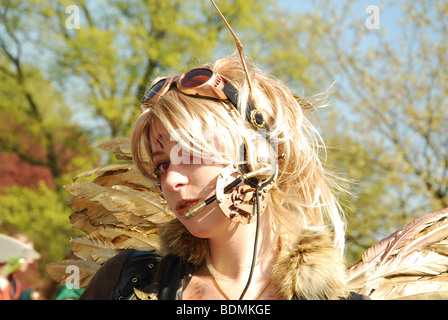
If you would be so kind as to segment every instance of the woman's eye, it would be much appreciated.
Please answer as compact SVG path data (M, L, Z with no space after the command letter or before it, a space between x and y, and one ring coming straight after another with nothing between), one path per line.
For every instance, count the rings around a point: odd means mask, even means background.
M155 172L158 177L162 174L166 172L169 169L170 163L166 161L163 161L156 165Z

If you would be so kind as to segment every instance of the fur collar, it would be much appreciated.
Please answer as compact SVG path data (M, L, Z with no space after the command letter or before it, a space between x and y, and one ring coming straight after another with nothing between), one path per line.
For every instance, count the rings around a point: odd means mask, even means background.
M337 299L346 298L349 294L345 281L345 265L340 253L334 248L330 235L325 231L313 231L306 235L302 234L290 241L282 241L282 248L273 269L272 279L284 299ZM160 234L163 254L173 254L181 257L184 261L192 264L197 267L204 263L207 252L207 240L197 238L190 234L177 218L161 227Z

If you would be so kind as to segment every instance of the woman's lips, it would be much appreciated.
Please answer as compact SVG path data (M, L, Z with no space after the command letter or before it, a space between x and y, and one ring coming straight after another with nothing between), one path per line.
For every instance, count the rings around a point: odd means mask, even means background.
M193 199L195 200L185 200L181 201L177 206L176 204L176 212L180 215L184 214L185 212L199 203L199 200L197 199Z

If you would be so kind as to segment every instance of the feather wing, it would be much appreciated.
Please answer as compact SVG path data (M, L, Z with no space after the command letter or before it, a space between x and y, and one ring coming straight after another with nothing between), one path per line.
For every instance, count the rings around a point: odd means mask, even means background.
M348 269L349 277L349 284L354 291L369 296L373 299L423 299L446 298L448 290L448 208L440 211L428 214L408 224L366 251L359 262Z
M73 211L70 217L71 226L84 232L87 236L71 239L70 244L77 259L65 260L47 265L47 270L52 278L59 282L64 282L68 275L66 270L69 265L75 265L80 269L81 286L86 286L101 265L121 251L130 248L140 250L152 250L158 252L160 248L158 231L161 225L171 221L174 217L160 193L152 181L145 179L134 166L131 159L129 138L112 139L102 144L98 147L114 153L116 158L122 161L93 168L75 176L73 184L64 187L71 194L67 199L67 204ZM80 179L94 177L93 181L83 182L75 182Z
M79 272L79 287L85 287L100 267L100 265L96 263L88 261L80 260L69 259L50 263L46 265L46 269L48 273L53 279L59 283L64 283L73 275L73 271L72 267L74 266L78 267L77 269Z

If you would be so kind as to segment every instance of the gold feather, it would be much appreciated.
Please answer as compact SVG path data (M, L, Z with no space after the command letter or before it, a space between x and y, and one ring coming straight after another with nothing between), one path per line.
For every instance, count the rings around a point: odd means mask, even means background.
M110 226L98 229L89 235L96 237L103 237L108 240L113 244L116 249L122 250L126 249L147 250L156 251L160 250L160 243L158 234L150 232L148 233L144 233L128 228L122 228Z
M101 264L118 253L113 244L109 239L99 236L91 235L88 237L82 237L71 239L70 243L72 248L75 255L85 261L89 261Z
M116 158L123 161L104 165L83 172L74 177L74 183L64 187L71 194L67 199L67 204L73 211L70 217L70 222L73 228L81 230L86 233L85 237L73 238L70 242L73 252L79 260L65 260L46 265L50 275L57 281L63 281L67 277L65 273L67 265L74 264L80 268L82 275L82 283L84 287L88 283L100 266L122 250L128 249L160 251L160 238L158 233L161 226L175 218L161 195L159 189L154 187L154 181L149 181L140 174L131 161L130 138L121 138L108 141L98 146L104 150L113 152ZM75 182L81 178L85 178L95 176L92 182Z
M118 209L128 212L132 212L134 215L147 217L151 221L156 224L165 223L173 219L174 215L164 201L162 202L160 197L156 194L140 190L133 189L125 186L115 186L106 192L108 196Z
M99 269L100 265L96 263L80 260L61 260L63 261L53 262L46 265L46 269L49 275L56 281L60 283L65 283L68 277L72 275L72 269L68 267L78 267L79 273L79 283L80 287L84 287L88 284L91 279Z
M354 291L368 296L374 299L399 299L420 298L424 299L431 298L447 298L448 288L448 208L440 211L428 214L408 224L366 251L359 262L348 269L349 275L349 284Z
M118 138L116 139L112 139L104 142L97 146L99 148L106 151L113 152L116 158L120 160L132 160L131 152L130 139L128 138Z
M104 174L108 172L113 172L126 171L131 170L132 165L133 166L131 161L125 161L127 162L112 163L97 167L83 172L75 176L73 179L74 182L79 179L82 178L89 177L93 175L99 175Z

